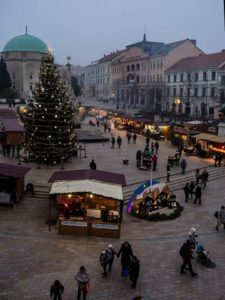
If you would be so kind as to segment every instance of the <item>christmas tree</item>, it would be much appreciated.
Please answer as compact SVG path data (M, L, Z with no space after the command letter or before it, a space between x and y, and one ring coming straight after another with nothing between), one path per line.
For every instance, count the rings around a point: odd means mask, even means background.
M65 87L62 82L58 69L54 62L54 57L50 54L45 58L43 59L40 68L40 72L39 81L36 85L33 91L33 100L29 102L26 113L23 115L22 119L25 128L24 145L25 151L27 151L32 159L40 164L53 164L53 165L71 158L74 152L76 137L74 131L74 113L73 106Z

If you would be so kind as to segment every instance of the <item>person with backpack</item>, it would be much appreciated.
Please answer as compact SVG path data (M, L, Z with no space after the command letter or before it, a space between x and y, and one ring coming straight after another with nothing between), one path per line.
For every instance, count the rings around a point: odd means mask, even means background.
M60 300L62 299L62 295L64 291L64 287L59 280L55 280L50 289L50 297L54 300Z
M185 202L188 202L190 190L189 186L189 182L188 184L187 182L183 188L185 195Z
M179 253L183 260L183 262L180 269L180 274L185 274L185 267L188 266L190 272L193 278L194 277L198 275L198 274L193 271L192 266L192 265L191 261L194 250L193 246L190 240L188 239L183 245L180 249Z
M219 231L219 227L220 227L222 223L224 227L225 230L225 207L223 206L221 206L221 208L219 212L217 214L217 223L216 230Z
M100 263L103 268L103 277L107 277L107 267L112 258L111 253L107 248L106 250L102 250L100 256Z
M134 256L131 260L130 262L129 269L129 276L132 283L131 286L132 288L136 288L137 281L139 276L140 267L140 263L137 257L138 256Z

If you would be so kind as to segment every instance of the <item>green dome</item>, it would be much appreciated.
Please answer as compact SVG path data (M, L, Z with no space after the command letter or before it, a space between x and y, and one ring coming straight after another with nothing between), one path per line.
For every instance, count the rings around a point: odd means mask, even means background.
M46 53L48 52L48 48L46 44L40 39L34 36L26 34L22 35L20 35L15 37L8 41L3 50L3 52L35 52Z

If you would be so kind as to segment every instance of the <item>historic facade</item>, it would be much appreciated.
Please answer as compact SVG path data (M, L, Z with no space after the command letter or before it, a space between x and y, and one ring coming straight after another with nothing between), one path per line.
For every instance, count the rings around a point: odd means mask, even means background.
M160 42L147 42L145 34L143 40L139 43L128 45L122 56L116 59L112 63L112 87L117 101L125 106L128 105L141 108L146 108L151 111L161 111L165 109L165 70L184 57L191 56L195 56L203 53L196 45L196 41L188 39L167 44Z
M112 63L114 60L122 55L123 51L117 51L107 55L106 55L102 58L98 60L93 62L89 65L85 67L85 73L84 88L83 92L85 96L89 98L94 97L105 99L110 99L114 97L114 95L112 91Z
M43 41L37 37L30 35L26 32L26 34L20 35L13 38L7 42L1 53L7 65L7 68L11 78L12 86L14 90L18 91L21 97L26 98L31 97L35 82L39 81L39 75L41 60L43 56L47 55L48 51L47 45Z
M218 116L218 111L222 103L225 103L225 51L206 55L200 55L182 59L178 62L166 70L166 110L173 111L179 114L184 114L197 117L211 117Z

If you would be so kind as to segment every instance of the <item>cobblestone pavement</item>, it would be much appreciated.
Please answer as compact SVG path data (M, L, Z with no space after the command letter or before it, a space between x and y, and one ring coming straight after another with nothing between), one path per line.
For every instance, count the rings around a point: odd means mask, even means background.
M46 224L48 202L28 197L13 209L6 207L0 207L0 217L1 221L0 238L0 300L49 299L49 292L50 286L55 279L59 279L65 285L65 294L63 298L69 300L76 299L77 288L74 275L81 265L85 265L91 277L91 290L88 296L89 300L103 300L108 299L129 300L139 293L147 300L190 299L222 300L225 293L224 279L225 269L224 255L225 251L225 233L222 227L218 233L215 228L214 213L225 201L225 181L223 177L215 181L211 181L203 193L202 206L192 204L192 202L184 203L183 191L177 191L177 198L184 207L181 217L173 221L157 222L150 222L136 219L130 216L125 215L120 240L94 237L58 235L55 226L50 233ZM121 149L111 149L109 144L87 144L88 158L84 159L75 158L69 163L65 164L65 169L82 168L88 168L91 158L95 159L99 169L124 173L128 183L149 178L149 173L135 169L135 153L145 145L145 139L138 135L138 144L127 145L125 138ZM112 272L106 278L102 278L102 272L99 262L99 252L111 242L117 251L121 243L126 240L130 242L141 263L141 272L136 290L131 289L129 278L125 279L120 276L120 262L116 257ZM208 269L193 260L193 269L199 274L198 278L192 278L188 273L184 275L179 274L181 259L179 255L179 248L186 239L190 227L195 227L199 234L198 238L210 253L212 259L218 266L214 269ZM158 170L154 173L154 177L165 175L165 164L168 154L173 154L176 150L168 142L160 143ZM36 184L45 184L51 173L57 168L51 167L39 170L33 167L28 178ZM202 160L196 157L188 157L188 168L192 169L210 164L212 160ZM123 166L122 160L123 155L129 158L129 166ZM1 158L1 161L11 162L10 158ZM171 171L175 173L181 170L177 167ZM124 136L124 132L114 132L116 137L119 133ZM12 161L15 165L18 161Z

